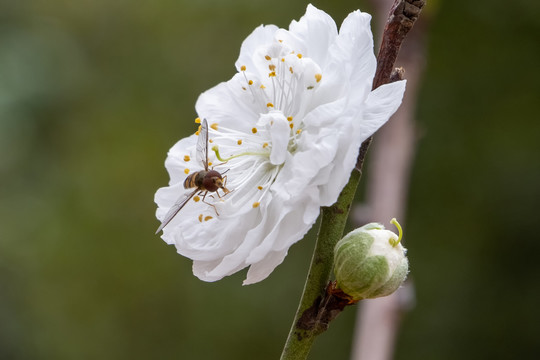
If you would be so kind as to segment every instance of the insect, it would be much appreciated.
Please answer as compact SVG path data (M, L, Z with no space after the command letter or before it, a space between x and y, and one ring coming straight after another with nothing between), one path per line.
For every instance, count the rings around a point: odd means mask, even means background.
M208 150L208 124L205 118L203 119L200 130L198 140L196 147L196 160L202 162L204 169L190 174L185 180L183 184L185 189L190 189L195 188L191 193L182 195L169 210L163 219L162 223L157 230L156 234L162 230L196 194L203 196L202 201L207 204L213 207L217 215L219 215L214 205L205 201L206 195L210 192L215 192L221 198L218 190L221 189L225 195L230 192L225 186L228 177L223 175L214 169L209 169Z

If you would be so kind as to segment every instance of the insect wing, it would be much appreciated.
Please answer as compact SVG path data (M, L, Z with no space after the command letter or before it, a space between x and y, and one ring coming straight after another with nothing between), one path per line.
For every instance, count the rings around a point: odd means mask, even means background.
M196 155L197 161L203 164L205 170L208 171L208 127L207 120L203 118L201 125L199 133L198 140L196 147Z
M156 232L156 234L160 232L178 213L187 203L199 190L197 189L195 190L189 194L185 194L181 196L169 210L163 219L162 223L159 227Z

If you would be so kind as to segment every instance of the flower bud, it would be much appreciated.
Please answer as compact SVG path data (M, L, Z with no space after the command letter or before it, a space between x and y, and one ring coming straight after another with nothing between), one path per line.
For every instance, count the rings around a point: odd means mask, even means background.
M405 255L406 249L401 245L402 229L394 218L390 221L398 228L399 236L391 231L385 229L383 225L378 223L369 223L349 233L336 244L334 251L335 266L334 271L338 287L355 301L370 298L375 298L390 295L402 284L408 274L408 260Z

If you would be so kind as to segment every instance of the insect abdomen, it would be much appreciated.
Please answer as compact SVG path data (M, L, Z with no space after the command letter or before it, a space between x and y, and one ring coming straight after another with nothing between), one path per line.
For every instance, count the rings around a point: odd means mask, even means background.
M202 189L203 181L204 178L207 172L203 170L201 171L195 172L191 174L184 180L184 184L183 184L185 189L196 188Z

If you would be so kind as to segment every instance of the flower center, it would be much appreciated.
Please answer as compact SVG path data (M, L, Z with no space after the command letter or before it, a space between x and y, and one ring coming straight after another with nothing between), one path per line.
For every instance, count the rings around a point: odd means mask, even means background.
M314 91L319 85L322 79L321 69L314 61L291 48L279 40L271 45L257 49L253 57L254 68L250 69L243 64L240 69L245 81L241 89L250 92L257 111L262 114L277 110L281 112L286 118L291 117L301 118L304 114ZM293 123L291 129L295 128Z
M296 151L303 128L302 119L309 110L310 103L314 92L320 84L322 77L321 68L312 60L296 51L278 40L271 45L257 49L254 54L252 68L242 65L240 69L240 85L245 92L248 104L260 116L253 120L251 131L246 132L215 124L210 125L209 133L214 146L210 145L216 156L230 170L228 187L233 190L228 196L228 203L250 203L255 208L259 206L288 156Z

